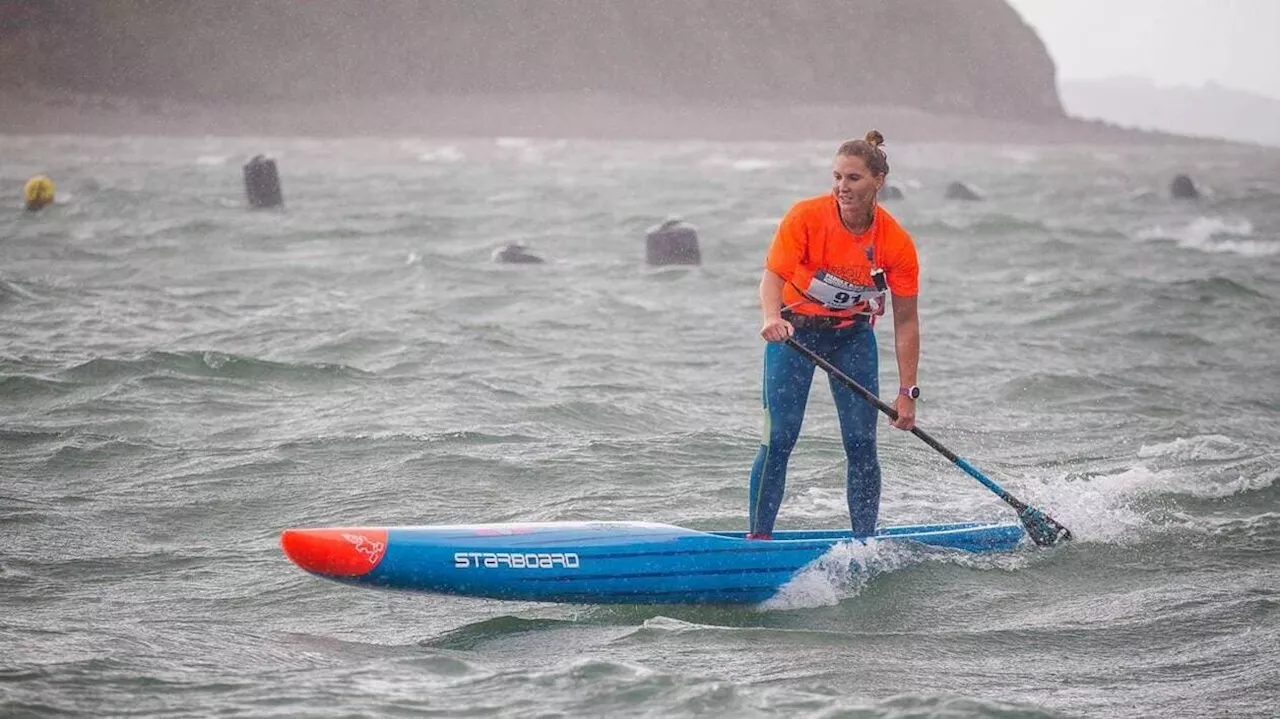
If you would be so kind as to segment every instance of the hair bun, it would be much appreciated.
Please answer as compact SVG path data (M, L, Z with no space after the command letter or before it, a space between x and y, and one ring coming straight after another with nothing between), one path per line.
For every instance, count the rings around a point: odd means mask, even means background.
M878 148L885 143L885 139L882 133L873 129L866 133L864 140L873 147Z

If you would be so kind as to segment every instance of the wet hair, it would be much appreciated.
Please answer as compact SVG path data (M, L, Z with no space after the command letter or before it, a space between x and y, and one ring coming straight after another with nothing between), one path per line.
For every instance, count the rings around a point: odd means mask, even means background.
M864 139L847 140L841 144L837 152L837 156L846 156L857 157L863 160L872 174L877 176L889 174L889 166L886 153L881 147L884 142L884 136L877 130L873 129L866 133Z

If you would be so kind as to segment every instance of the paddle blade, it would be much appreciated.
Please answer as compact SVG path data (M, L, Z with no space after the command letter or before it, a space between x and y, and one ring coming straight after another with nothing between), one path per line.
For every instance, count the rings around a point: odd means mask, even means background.
M1028 534L1035 543L1040 546L1051 546L1060 541L1072 540L1072 534L1066 527L1042 512L1032 507L1024 506L1018 515Z

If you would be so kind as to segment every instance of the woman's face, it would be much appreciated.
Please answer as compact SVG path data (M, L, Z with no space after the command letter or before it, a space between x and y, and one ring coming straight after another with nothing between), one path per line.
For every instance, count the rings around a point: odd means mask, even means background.
M863 159L855 156L837 155L833 165L833 182L832 191L839 206L842 215L855 216L870 212L874 206L876 194L883 184L884 175L874 176Z

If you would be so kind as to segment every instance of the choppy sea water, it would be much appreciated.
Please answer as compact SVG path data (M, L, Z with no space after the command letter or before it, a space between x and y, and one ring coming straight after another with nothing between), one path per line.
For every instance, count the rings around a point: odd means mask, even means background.
M300 572L278 550L283 527L592 519L661 521L699 528L743 529L747 476L760 435L757 280L775 223L793 200L826 191L832 143L752 144L472 140L170 139L0 136L0 394L0 714L7 716L644 716L1035 717L1273 716L1280 687L1280 452L1280 155L1246 148L1169 148L889 146L893 175L907 196L888 205L916 238L922 262L921 425L994 479L1072 528L1078 540L1058 548L979 557L885 547L836 554L764 608L561 606L381 592L331 583ZM1011 518L1009 508L916 439L882 425L883 524ZM826 383L816 382L779 527L846 527L842 453ZM643 231L671 215L698 226L704 260L699 268L645 267ZM239 164L261 152L279 160L287 208L246 210ZM38 215L19 210L21 182L42 171L59 183L59 203ZM494 265L491 250L517 240L548 260L544 265ZM1176 172L1190 172L1207 194L1197 202L1172 202L1165 189ZM954 178L976 185L985 202L946 202L941 191ZM895 386L890 322L880 330L883 386Z

